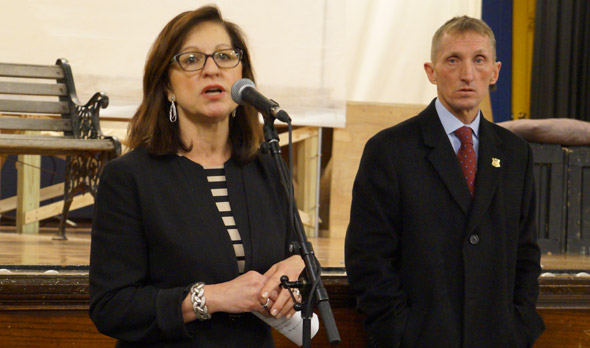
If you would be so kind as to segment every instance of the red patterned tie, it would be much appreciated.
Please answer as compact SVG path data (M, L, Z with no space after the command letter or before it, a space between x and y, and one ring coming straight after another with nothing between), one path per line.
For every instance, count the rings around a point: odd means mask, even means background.
M466 180L472 199L474 195L474 186L477 166L476 163L476 156L473 144L471 127L463 126L454 132L456 136L460 139L461 145L457 155L460 164Z

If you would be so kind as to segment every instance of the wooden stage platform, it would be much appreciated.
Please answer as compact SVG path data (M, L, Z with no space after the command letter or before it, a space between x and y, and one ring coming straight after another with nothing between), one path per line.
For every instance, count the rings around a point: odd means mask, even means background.
M114 347L114 340L97 332L88 317L88 271L90 240L88 231L68 230L68 242L51 240L53 229L42 230L40 235L22 235L11 232L0 232L0 347ZM590 256L570 255L542 255L543 274L539 281L541 289L538 308L545 321L547 329L534 348L568 348L590 347ZM366 347L366 336L362 328L362 317L354 308L354 299L349 290L344 270L343 248L345 241L341 238L319 238L311 240L314 245L314 250L323 268L322 280L330 296L330 301L342 339L341 347ZM311 345L315 347L329 347L322 327ZM297 347L277 334L277 347Z

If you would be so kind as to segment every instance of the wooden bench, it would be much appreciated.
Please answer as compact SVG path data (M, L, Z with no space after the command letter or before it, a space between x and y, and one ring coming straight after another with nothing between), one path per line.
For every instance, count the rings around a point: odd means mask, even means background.
M108 95L99 92L93 95L85 105L81 105L77 97L71 69L66 59L57 59L56 65L33 65L0 63L0 114L0 130L4 131L8 130L9 134L0 134L0 155L4 157L8 154L27 155L66 155L65 181L63 190L64 198L58 233L54 239L66 239L65 229L66 221L74 196L89 192L94 197L96 193L99 176L106 162L121 154L121 145L117 138L104 136L101 130L99 120L99 109L108 107Z

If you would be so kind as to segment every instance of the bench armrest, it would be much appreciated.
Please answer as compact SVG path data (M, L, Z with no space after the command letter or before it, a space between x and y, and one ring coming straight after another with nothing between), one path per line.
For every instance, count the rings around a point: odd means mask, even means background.
M106 108L109 103L109 97L103 92L96 92L85 105L80 105L73 101L71 107L71 117L73 134L74 138L91 139L101 139L105 138L100 126L99 115L100 108Z

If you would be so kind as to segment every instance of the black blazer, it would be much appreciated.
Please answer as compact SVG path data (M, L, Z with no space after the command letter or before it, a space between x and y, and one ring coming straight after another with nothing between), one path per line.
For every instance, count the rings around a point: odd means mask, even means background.
M543 330L544 325L535 308L540 270L540 253L536 240L535 213L535 197L530 147L524 140L482 118L479 131L479 151L475 193L473 203L455 154L437 114L433 102L417 116L377 134L366 145L354 185L350 221L345 242L345 260L349 282L358 299L358 309L367 314L365 325L373 345L388 347L494 347L530 347Z
M229 281L239 275L236 258L230 238L214 203L204 170L201 166L181 156L150 156L143 148L139 148L107 164L102 174L95 206L92 234L90 269L91 318L102 333L119 339L119 347L223 347L248 346L273 347L272 337L268 326L251 314L233 315L214 313L212 319L184 324L182 319L181 304L191 284L200 281L211 284ZM230 203L244 245L246 258L245 271L254 270L263 273L272 265L288 256L288 247L294 236L287 232L286 214L287 202L281 190L278 174L269 155L259 154L255 160L242 167L230 159L225 165Z

